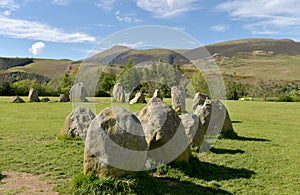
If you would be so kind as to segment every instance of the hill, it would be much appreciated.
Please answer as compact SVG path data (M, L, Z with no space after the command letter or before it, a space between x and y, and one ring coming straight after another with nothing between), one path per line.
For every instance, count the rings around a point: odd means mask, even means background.
M22 58L0 58L0 74L13 75L18 72L24 74L31 74L31 76L35 74L48 78L57 78L61 76L66 72L75 73L82 62L87 63L94 71L101 65L110 65L112 70L117 73L124 67L129 59L134 59L135 63L141 65L150 64L154 61L163 61L172 64L177 64L190 76L196 68L192 65L190 60L210 58L214 59L223 75L232 75L236 78L247 78L247 82L256 78L281 80L292 81L299 81L300 69L300 43L287 39L276 40L274 39L243 39L212 44L190 50L176 50L156 48L141 50L137 50L122 46L117 45L109 49L83 60L76 61L66 60L40 59Z

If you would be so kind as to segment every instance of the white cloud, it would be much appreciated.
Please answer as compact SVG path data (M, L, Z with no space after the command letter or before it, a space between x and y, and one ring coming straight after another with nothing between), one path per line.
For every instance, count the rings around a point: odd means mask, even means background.
M133 14L121 15L120 11L117 11L115 14L116 18L119 22L134 23L140 23L144 21L142 20L141 20L135 17L134 16Z
M105 11L111 11L113 8L113 6L116 1L117 0L98 0L98 2L94 4L96 4L96 6L97 6Z
M64 6L69 4L70 0L52 0L52 2L51 3L55 5Z
M198 5L197 4L198 0L181 0L183 1L177 0L134 0L136 1L136 5L142 9L154 13L155 17L160 18L170 18L175 17L184 13L187 12L194 10L199 9Z
M247 23L244 27L254 34L300 34L300 0L250 0L246 1L242 0L231 0L233 1L228 1L219 5L217 10L226 11L234 19L243 21Z
M12 15L11 14L12 11L10 10L6 10L2 13L6 16Z
M42 50L45 48L45 44L42 42L37 42L35 43L31 46L32 47L27 50L34 55L38 55L41 54Z
M14 38L27 39L46 41L53 42L75 43L88 42L94 42L95 38L86 34L77 32L75 33L67 33L60 29L44 24L37 22L18 19L13 19L6 17L0 15L0 35L2 35Z
M212 31L223 32L227 31L229 29L229 25L215 25L211 27L211 29Z
M0 8L2 8L10 10L15 10L19 8L19 5L18 4L13 1L15 0L0 0Z

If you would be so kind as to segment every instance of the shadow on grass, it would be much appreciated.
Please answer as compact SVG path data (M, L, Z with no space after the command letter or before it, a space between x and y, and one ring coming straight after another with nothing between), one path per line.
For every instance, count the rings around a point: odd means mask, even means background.
M197 157L191 157L189 163L173 163L171 167L178 168L182 171L188 176L209 181L215 180L217 181L233 179L240 178L247 178L247 179L252 177L252 175L257 174L253 171L249 170L243 168L239 169L227 167L220 165L213 164L205 162L201 162Z
M247 137L239 136L239 135L235 138L230 138L234 140L247 141L256 141L265 142L269 142L272 140L261 138L257 138Z
M238 123L236 124L240 123L244 123L241 121L232 121L232 123Z
M214 148L214 147L210 149L210 151L216 154L241 154L245 153L244 151L239 149L235 150L228 149Z
M185 181L180 181L176 179L167 177L160 177L144 176L139 179L136 180L137 182L138 189L141 189L136 193L141 194L175 194L173 195L182 194L233 194L229 192L218 188L221 186L209 187L203 186L194 184L194 183L189 182Z

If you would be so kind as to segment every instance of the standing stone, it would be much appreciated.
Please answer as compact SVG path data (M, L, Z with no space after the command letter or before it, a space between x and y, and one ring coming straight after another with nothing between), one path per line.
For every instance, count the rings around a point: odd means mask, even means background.
M208 95L204 94L196 93L193 100L193 110L194 110L196 109L198 105L203 105L206 99L210 99Z
M73 88L71 88L69 93L70 95L69 94L70 101L75 102L87 102L88 100L86 99L87 93L86 89L85 88L83 83L76 83L76 84L71 87Z
M172 106L173 109L178 113L182 113L186 112L185 109L185 95L184 91L180 90L178 87L174 86L171 89Z
M121 103L125 102L125 92L123 86L119 83L118 83L114 86L113 91L113 101L119 102L123 102Z
M40 102L40 100L38 95L38 91L32 88L31 88L29 92L28 99L29 102Z
M63 130L63 134L69 135L69 136L74 138L74 137L78 136L85 140L87 132L88 129L91 122L95 117L94 113L89 109L85 108L77 107L66 117Z
M131 101L130 99L130 104L141 103L146 103L145 95L144 94L139 92L140 93L135 94L135 96Z
M191 146L201 146L202 143L204 138L204 129L202 125L200 124L199 123L199 116L194 114L193 114L186 113L179 116L185 129L185 133L186 133L188 139Z
M25 103L25 102L21 97L17 96L13 96L11 99L11 103Z
M85 143L84 162L84 173L94 172L96 174L102 176L121 176L132 172L132 170L139 171L144 169L146 160L148 147L141 124L135 115L120 107L115 106L106 108L100 112L92 122L89 127Z
M223 103L219 100L206 100L202 106L201 105L197 106L196 111L195 109L194 114L197 114L200 118L200 122L203 126L206 134L208 133L211 135L215 135L219 133L223 134L227 132L228 131L232 131L233 136L237 136L237 135L233 130L233 128L231 120L228 111Z
M69 102L70 101L69 94L60 94L59 99L58 97L58 102Z
M153 97L158 98L162 100L163 100L163 97L160 91L161 90L156 89L154 92Z
M183 126L179 117L175 111L167 104L158 98L152 98L149 102L146 107L142 109L139 114L139 118L142 124L146 139L149 146L148 158L160 162L182 161L188 161L190 155L189 142L187 137Z

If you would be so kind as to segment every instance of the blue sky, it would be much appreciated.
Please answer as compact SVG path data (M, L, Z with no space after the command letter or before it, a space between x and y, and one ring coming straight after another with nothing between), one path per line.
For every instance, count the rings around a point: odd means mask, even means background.
M30 57L64 59L71 59L75 60L84 58L97 44L110 35L125 29L146 25L155 25L166 26L187 33L204 45L222 41L246 38L288 38L300 42L300 0L294 0L179 0L64 0L0 0L0 56L15 57ZM138 46L139 42L135 43L124 40L120 44L131 46Z

